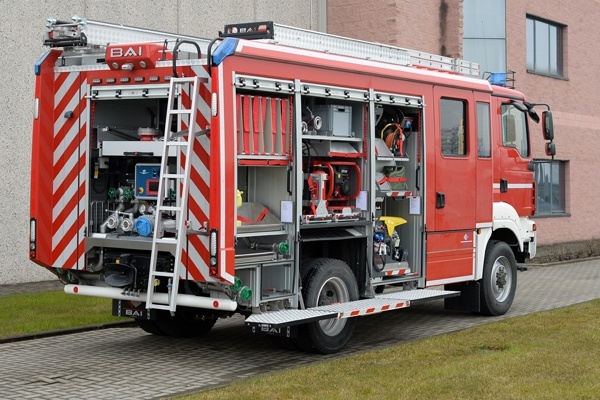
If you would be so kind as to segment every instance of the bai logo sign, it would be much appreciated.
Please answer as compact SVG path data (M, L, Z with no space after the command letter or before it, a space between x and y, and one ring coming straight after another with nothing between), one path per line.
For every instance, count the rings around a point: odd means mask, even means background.
M143 54L143 46L139 46L135 47L131 46L132 47L116 47L110 48L110 58L135 57L141 57Z

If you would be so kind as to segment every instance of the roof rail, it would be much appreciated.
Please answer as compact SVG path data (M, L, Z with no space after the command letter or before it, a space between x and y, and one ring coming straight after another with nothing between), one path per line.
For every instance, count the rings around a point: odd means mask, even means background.
M211 40L207 39L170 33L98 21L88 20L74 15L71 21L57 20L49 17L46 21L46 30L44 38L44 45L52 47L93 48L104 48L111 43L159 42L169 41L186 40L196 42L200 46L203 53L205 53Z
M248 39L262 39L275 44L304 49L388 63L406 66L414 66L467 75L479 76L479 64L470 62L456 58L447 57L378 43L359 40L273 23L272 21L262 22L234 24L226 25L224 32L219 35L223 37L236 37Z

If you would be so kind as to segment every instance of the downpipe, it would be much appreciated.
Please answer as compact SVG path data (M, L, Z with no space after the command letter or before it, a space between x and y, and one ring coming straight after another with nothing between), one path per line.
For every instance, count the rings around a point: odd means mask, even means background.
M146 293L141 293L135 296L127 295L123 294L123 289L117 288L103 287L68 284L64 286L64 293L84 296L98 297L122 300L146 302ZM225 311L235 311L238 305L236 301L223 298L204 297L182 294L177 294L177 305L205 309ZM153 296L153 302L168 305L168 295L165 293L155 293Z

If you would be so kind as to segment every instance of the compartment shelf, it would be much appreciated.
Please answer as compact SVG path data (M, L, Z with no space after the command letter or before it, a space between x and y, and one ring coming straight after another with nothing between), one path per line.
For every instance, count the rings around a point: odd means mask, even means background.
M333 141L350 142L359 143L363 141L363 139L358 137L332 136L326 135L320 135L317 134L313 135L302 135L302 139L305 140L314 140Z
M100 156L129 156L133 155L146 156L162 157L164 146L164 141L103 141L101 149ZM172 145L169 151L169 156L172 157L176 156L176 150Z

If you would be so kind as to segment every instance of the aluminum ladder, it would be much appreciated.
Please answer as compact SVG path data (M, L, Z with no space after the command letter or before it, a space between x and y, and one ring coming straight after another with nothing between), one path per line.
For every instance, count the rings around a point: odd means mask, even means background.
M177 306L177 298L182 250L186 243L187 237L187 227L186 214L189 190L189 182L194 139L196 135L193 131L196 122L197 104L199 95L200 77L186 77L178 78L172 77L170 83L164 138L164 144L160 170L159 187L157 201L155 209L156 221L153 235L146 305L146 309L154 309L167 310L174 314ZM183 150L186 156L184 169L176 173L168 172L168 157L170 148L176 149L178 155ZM159 248L164 251L166 249L174 250L175 261L172 271L157 271L157 265ZM175 237L163 237L163 230L161 218L163 212L175 213L176 220ZM170 180L175 181L175 188L181 190L180 196L176 196L176 205L164 205L164 194ZM161 278L167 278L168 282L167 287L168 291L167 304L155 303L154 297ZM191 105L190 109L174 107L179 94L188 83L190 85L189 90ZM175 133L171 132L172 120L181 115L188 115L188 129Z
M173 43L177 40L186 40L195 42L200 46L202 53L206 54L211 39L197 37L128 26L119 24L99 21L73 16L70 21L47 18L45 25L45 31L44 44L53 47L86 47L92 49L98 48L103 51L109 43L120 43L151 42L162 43L168 41ZM185 43L180 50L196 52L195 48Z

